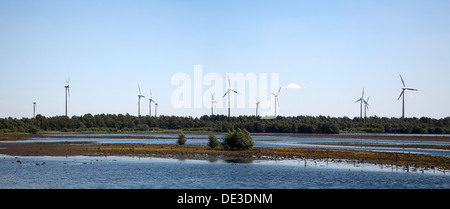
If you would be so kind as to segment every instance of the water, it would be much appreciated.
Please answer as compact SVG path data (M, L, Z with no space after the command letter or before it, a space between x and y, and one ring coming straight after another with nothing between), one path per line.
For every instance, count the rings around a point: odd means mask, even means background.
M230 163L220 160L214 162L203 160L186 160L155 158L117 157L87 157L83 156L67 157L17 157L2 155L0 159L0 188L50 188L117 189L214 189L329 189L333 188L342 189L450 189L450 176L446 173L430 170L424 172L420 171L406 171L401 168L381 167L377 165L340 163L296 160L284 161L254 161L250 163Z
M433 170L424 170L386 165L377 165L365 163L347 162L328 160L298 160L268 161L264 160L244 161L240 159L225 161L219 159L201 160L183 160L167 158L137 157L122 157L118 156L98 157L77 156L71 157L28 157L0 155L0 188L60 188L111 189L115 188L126 189L130 188L137 189L248 189L331 189L335 188L350 189L450 189L450 180L449 171ZM283 135L267 135L261 134L253 136L255 146L272 147L305 147L406 152L450 156L449 150L358 147L323 145L310 145L311 142L321 143L334 142L392 144L450 145L448 142L397 141L389 140L354 139L308 138L301 138ZM161 144L175 144L177 134L155 134L124 134L108 135L94 134L105 138L88 138L91 134L76 136L86 136L86 138L66 138L67 134L62 134L57 138L36 138L29 140L2 142L3 143L67 142ZM187 144L204 145L208 143L207 135L201 134L187 134ZM137 137L136 138L124 139L106 138L109 136L125 136ZM151 136L157 139L137 139L141 136ZM224 136L218 134L218 139Z
M362 139L350 139L318 138L303 138L291 136L271 134L272 135L258 134L252 136L256 147L283 147L306 148L344 149L373 151L406 153L442 156L450 157L450 150L411 148L374 147L357 146L321 145L314 145L309 143L367 143L374 144L397 145L445 145L450 146L450 142L434 141L412 141L390 140ZM80 142L103 143L122 143L145 144L175 144L177 140L177 134L169 134L146 133L142 134L56 134L62 138L34 138L30 140L26 140L6 142L0 142L0 143L20 143L24 142L28 143L37 142ZM186 145L207 145L208 141L208 135L204 134L186 134L187 140ZM87 136L100 136L104 137L113 136L119 136L136 137L136 139L130 138L125 139L109 138L67 138L63 136L76 136L80 137ZM155 137L155 139L138 139L143 136ZM219 139L223 137L223 135L216 135Z

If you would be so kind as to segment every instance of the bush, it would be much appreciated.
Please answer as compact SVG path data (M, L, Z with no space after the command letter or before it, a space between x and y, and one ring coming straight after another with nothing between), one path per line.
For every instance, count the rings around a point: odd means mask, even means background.
M211 134L210 133L208 137L209 141L208 146L214 149L215 148L218 146L219 146L220 142L218 140L215 136L216 135Z
M138 131L149 131L150 128L149 127L147 124L139 124L137 127Z
M180 145L185 145L186 141L187 141L186 138L185 134L184 133L180 133L179 135L178 133L178 139L177 144Z
M228 133L225 138L223 142L223 146L227 148L244 149L249 149L254 146L254 142L248 131L245 129L241 130L239 127L237 130L234 130Z

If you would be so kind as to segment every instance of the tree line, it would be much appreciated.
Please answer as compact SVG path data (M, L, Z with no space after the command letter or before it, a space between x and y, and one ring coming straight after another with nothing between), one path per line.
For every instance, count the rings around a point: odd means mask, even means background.
M254 133L329 133L352 132L383 133L445 134L450 134L450 117L439 119L435 119L426 117L416 118L395 118L379 117L375 116L366 118L359 118L315 116L297 116L289 117L279 116L274 119L264 119L254 116L248 116L228 117L224 115L217 115L196 117L162 116L157 117L145 116L138 117L127 114L100 114L96 115L88 114L81 116L74 116L70 117L62 116L46 117L38 114L35 118L0 118L0 133L38 133L42 131L85 132L126 132L172 130L225 132L239 128L247 130Z

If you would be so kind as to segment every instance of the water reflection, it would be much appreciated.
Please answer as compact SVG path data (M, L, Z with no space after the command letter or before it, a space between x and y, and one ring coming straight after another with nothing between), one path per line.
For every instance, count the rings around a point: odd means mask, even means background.
M253 160L248 158L237 158L235 159L229 159L223 160L227 163L241 163L246 164L253 163Z
M110 156L106 157L87 157L83 156L67 157L17 157L2 155L0 159L0 188L83 188L106 189L114 188L187 189L205 188L210 189L231 189L235 188L250 189L264 189L268 188L281 189L312 188L350 188L365 189L383 188L394 189L405 188L450 189L450 176L435 169L424 170L394 166L352 162L351 161L313 160L305 159L272 161L262 160L246 161L245 159L209 160L197 160L166 158Z

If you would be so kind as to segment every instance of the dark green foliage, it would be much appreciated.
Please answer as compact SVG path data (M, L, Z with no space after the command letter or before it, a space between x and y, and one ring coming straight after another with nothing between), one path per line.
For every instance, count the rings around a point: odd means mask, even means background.
M127 132L168 130L166 129L189 131L202 131L225 132L238 128L247 130L253 133L328 133L351 132L384 133L444 134L450 134L450 117L439 119L435 119L426 117L405 119L380 117L375 116L364 119L343 117L339 118L320 116L305 116L285 117L279 116L275 119L269 120L264 120L259 117L251 116L227 117L223 115L203 116L199 118L188 117L166 116L155 117L145 116L138 117L127 114L123 115L103 114L98 115L86 114L82 116L72 116L71 118L64 116L46 117L38 114L35 118L0 118L0 133L38 133L42 131L89 132Z
M209 139L208 146L214 149L215 148L220 145L220 143L218 139L217 139L215 135L211 134L209 134L208 139Z
M177 144L180 145L185 145L186 141L187 141L186 138L186 137L184 133L180 133L179 135L178 133L178 137Z
M254 146L254 142L248 131L245 129L241 130L239 127L237 130L233 130L228 133L223 141L223 146L228 148L237 149L249 149Z

